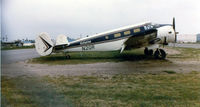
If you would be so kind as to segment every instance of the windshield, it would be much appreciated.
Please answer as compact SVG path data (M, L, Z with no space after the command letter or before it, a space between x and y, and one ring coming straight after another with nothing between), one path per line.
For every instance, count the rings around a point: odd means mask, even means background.
M157 28L160 27L160 24L154 23L152 23L153 28Z

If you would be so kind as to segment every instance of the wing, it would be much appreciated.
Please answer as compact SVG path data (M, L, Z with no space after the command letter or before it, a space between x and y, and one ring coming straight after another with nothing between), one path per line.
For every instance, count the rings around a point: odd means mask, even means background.
M124 43L121 49L121 52L123 52L123 50L127 50L131 49L144 47L152 44L156 43L157 39L156 36L157 38L157 31L156 29L152 29L147 31L146 31L143 33L139 33L132 36L127 39Z

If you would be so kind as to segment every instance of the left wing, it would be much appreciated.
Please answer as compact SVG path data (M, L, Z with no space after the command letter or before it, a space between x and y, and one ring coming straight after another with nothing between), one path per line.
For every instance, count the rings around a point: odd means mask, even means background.
M149 30L148 30L143 33L138 33L130 37L126 40L122 46L120 53L121 52L125 51L123 50L127 50L131 49L144 47L152 44L156 43L157 39L156 36L157 38L157 30L155 29L151 29Z

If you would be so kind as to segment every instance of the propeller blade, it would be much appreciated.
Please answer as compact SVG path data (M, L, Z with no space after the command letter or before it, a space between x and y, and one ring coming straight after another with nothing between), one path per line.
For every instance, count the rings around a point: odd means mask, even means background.
M177 35L175 23L175 17L173 17L173 27L175 35L175 44L177 41Z
M175 44L177 41L177 35L175 33Z
M175 31L175 18L173 16L173 28Z

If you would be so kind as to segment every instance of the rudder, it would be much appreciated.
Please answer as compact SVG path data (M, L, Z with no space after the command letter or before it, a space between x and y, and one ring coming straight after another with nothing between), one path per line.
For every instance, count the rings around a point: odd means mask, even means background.
M41 32L35 40L35 46L36 50L38 53L39 54L42 56L50 55L52 53L53 49L54 46L52 41L51 40L50 35L49 37L48 33L43 32L42 34Z

